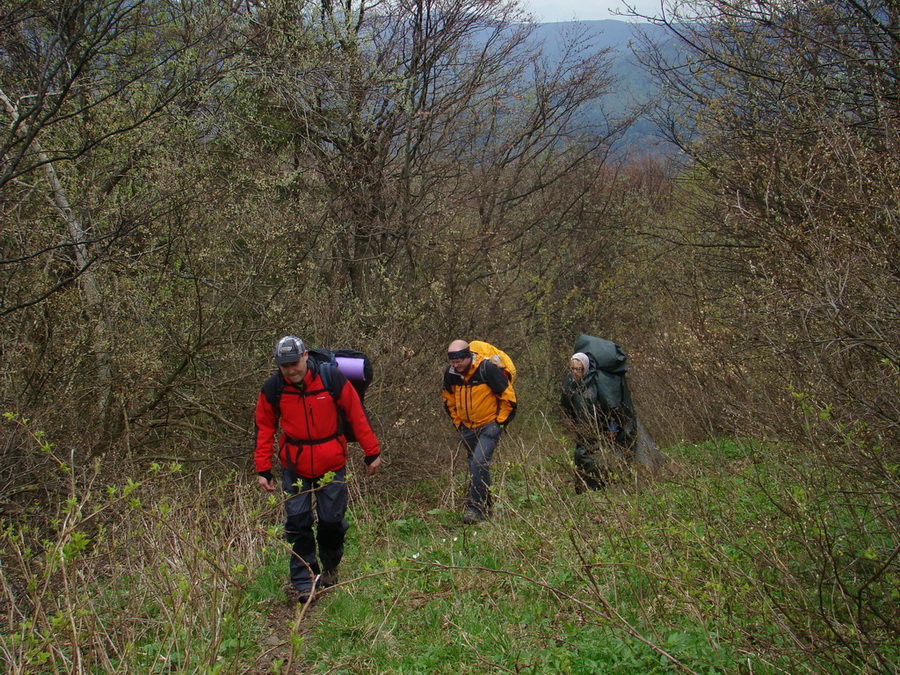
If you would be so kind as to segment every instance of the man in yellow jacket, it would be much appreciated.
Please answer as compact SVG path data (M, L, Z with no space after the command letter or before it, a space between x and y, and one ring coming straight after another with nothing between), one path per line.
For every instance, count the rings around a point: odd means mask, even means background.
M515 415L517 403L514 389L504 370L486 358L471 351L468 342L456 339L448 347L449 368L444 375L442 397L446 410L457 429L466 448L470 475L470 485L466 509L462 518L464 523L471 524L483 521L490 516L491 504L489 466L502 431Z

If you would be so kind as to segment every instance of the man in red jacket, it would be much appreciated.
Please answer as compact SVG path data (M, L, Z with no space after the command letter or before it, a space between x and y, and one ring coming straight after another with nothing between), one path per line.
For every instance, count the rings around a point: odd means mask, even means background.
M255 461L260 489L270 493L275 492L272 471L272 458L276 433L279 422L282 432L278 439L278 456L281 467L282 490L290 496L285 503L286 515L285 532L287 541L291 544L290 577L300 602L305 603L312 598L317 587L325 588L337 584L337 569L343 555L343 544L349 525L345 519L348 497L346 470L347 441L342 431L342 417L351 427L364 452L366 475L374 475L380 467L380 446L368 421L357 392L335 366L312 362L302 340L287 335L276 343L273 357L278 370L265 381L258 398L255 415ZM319 371L330 367L328 388ZM318 523L314 534L313 502Z

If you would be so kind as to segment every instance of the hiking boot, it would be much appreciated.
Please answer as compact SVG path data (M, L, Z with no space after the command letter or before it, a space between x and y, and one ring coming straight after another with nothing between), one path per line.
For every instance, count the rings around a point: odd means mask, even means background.
M323 570L320 577L319 584L322 588L328 588L338 584L338 572L337 568Z
M315 602L316 596L314 589L306 589L308 590L298 591L297 602L300 605L305 605L308 603Z
M480 513L474 509L470 508L464 512L462 516L462 520L463 524L476 524L484 521L485 517Z

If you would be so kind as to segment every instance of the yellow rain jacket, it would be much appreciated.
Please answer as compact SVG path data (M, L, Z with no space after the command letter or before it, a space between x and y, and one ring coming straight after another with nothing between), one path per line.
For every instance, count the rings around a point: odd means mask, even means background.
M513 386L502 370L488 359L475 353L467 372L459 373L451 366L444 375L442 398L446 409L456 427L464 426L471 429L480 427L491 422L496 422L503 426L509 423L515 415L517 400Z

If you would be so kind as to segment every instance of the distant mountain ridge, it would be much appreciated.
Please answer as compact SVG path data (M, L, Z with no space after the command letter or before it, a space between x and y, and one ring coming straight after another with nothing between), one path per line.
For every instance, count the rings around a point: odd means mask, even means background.
M588 35L598 48L609 48L622 53L628 52L628 44L634 37L635 29L646 30L663 34L662 29L652 24L642 23L638 24L630 22L609 19L609 20L555 22L537 24L535 34L536 38L557 40L562 36L580 31Z
M556 22L538 24L531 38L544 44L544 55L552 62L557 61L562 57L562 45L565 39L578 35L596 50L610 49L611 73L617 81L613 91L603 97L599 106L588 114L600 121L604 112L613 117L623 116L636 107L651 100L656 94L656 87L639 63L631 47L636 43L637 30L661 44L672 44L672 37L666 29L650 23L639 23L609 19L605 20ZM648 119L642 118L635 123L619 144L620 149L645 151L654 154L665 151L659 145L661 140L655 125Z

